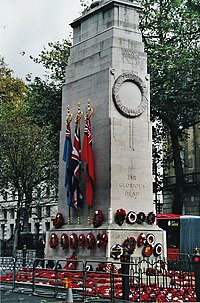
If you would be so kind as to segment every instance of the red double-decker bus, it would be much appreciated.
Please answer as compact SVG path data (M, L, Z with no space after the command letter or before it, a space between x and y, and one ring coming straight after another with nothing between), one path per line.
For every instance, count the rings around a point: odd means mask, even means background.
M169 260L176 259L179 254L191 254L196 247L200 248L200 216L179 215L171 214L157 214L157 225L166 231L167 245L167 256Z

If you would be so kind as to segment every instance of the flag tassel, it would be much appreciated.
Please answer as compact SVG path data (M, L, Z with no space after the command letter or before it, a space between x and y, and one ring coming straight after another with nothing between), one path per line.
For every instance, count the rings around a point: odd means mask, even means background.
M88 223L89 227L91 223L91 210L89 206L88 208Z
M69 205L68 212L68 225L71 224L71 214L70 207Z
M77 222L79 226L80 223L80 209L78 209L78 217Z

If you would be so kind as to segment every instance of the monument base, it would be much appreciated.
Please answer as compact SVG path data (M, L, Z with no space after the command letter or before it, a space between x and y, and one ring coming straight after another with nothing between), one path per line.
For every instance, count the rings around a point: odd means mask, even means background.
M46 258L49 258L57 260L65 260L73 255L77 258L78 261L99 261L99 263L108 261L112 262L120 259L120 254L125 250L129 251L132 262L144 258L153 259L165 259L167 256L165 243L166 243L166 233L155 224L151 225L151 226L145 223L141 224L143 225L137 224L133 227L126 223L123 223L123 229L114 223L109 226L103 225L99 228L87 227L83 228L78 225L73 225L73 229L71 225L65 225L59 229L52 230L47 234L47 238L51 240L52 234L56 234L58 242L55 248L51 248L49 243L47 243L46 250ZM61 238L67 235L68 243L64 249L61 245ZM114 255L117 248L118 254Z

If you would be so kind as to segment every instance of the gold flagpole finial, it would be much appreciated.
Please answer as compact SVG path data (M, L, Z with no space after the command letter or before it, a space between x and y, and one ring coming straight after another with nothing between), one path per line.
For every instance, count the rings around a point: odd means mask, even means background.
M77 114L75 118L75 122L78 123L80 122L82 115L83 117L83 112L81 110L80 106L80 102L78 102L78 110Z
M90 104L91 104L90 101L90 99L88 99L88 108L87 112L85 116L85 120L89 120L93 113L94 113L94 109L92 108Z
M70 106L68 104L67 109L67 111L66 124L70 124L73 118L73 115L70 110Z

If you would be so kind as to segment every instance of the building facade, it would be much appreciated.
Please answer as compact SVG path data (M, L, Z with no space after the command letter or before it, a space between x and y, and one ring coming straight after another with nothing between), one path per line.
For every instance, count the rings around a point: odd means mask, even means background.
M33 239L37 239L41 236L45 238L45 233L53 227L53 223L52 218L54 218L57 212L57 199L55 199L48 194L46 197L40 200L35 200L31 206L30 211L30 216L29 220L27 233L31 234ZM14 235L16 218L17 202L17 197L14 192L3 191L5 192L0 196L0 240L4 242L8 241L12 241Z
M187 130L187 135L185 139L182 143L182 147L181 154L183 168L185 180L184 199L183 214L190 215L200 215L200 124L197 124ZM164 177L163 190L163 213L172 213L172 202L174 197L175 181L175 177L172 169L170 169Z

